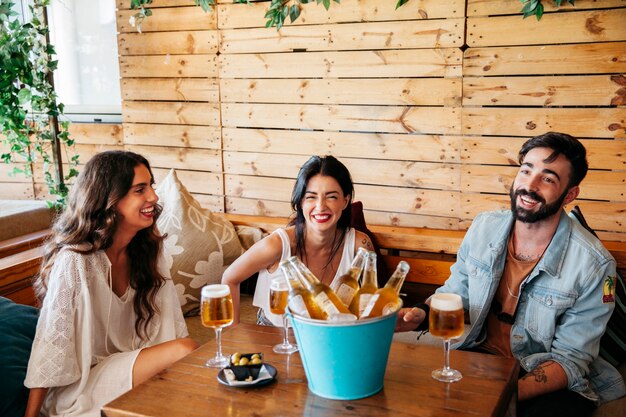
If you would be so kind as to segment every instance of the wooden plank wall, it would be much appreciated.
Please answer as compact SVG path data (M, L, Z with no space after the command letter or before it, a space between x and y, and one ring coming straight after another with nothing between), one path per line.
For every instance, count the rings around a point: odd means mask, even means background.
M588 149L591 168L578 201L593 227L599 229L603 238L626 241L626 27L626 0L579 0L558 10L548 0L542 21L519 16L520 3L513 0L412 0L396 11L394 0L343 0L326 11L320 4L305 5L300 19L278 31L264 28L268 0L235 5L229 0L221 0L213 13L204 13L189 0L154 0L153 15L142 26L142 34L129 25L129 0L117 0L123 125L75 127L83 164L97 150L113 147L132 149L148 156L159 180L171 167L206 208L238 214L289 216L289 197L298 168L311 154L335 154L349 167L356 185L356 199L364 202L367 223L465 230L479 211L508 207L507 193L516 171L517 151L526 138L553 129L581 137ZM38 178L32 193L42 196Z
M118 47L120 63L124 148L140 153L148 157L154 169L157 182L172 168L176 169L179 178L204 206L215 211L224 212L223 167L222 163L218 69L218 37L216 13L205 13L190 0L156 0L151 6L155 14L142 24L140 33L130 25L128 19L135 11L129 10L129 0L117 0Z
M422 0L396 11L394 2L343 0L340 4L333 3L329 12L314 4L304 6L301 18L279 31L264 29L264 11L270 2L257 2L250 5L223 2L218 8L218 22L220 30L220 86L223 134L226 210L232 213L283 216L290 215L289 199L295 176L299 168L311 155L332 153L348 166L355 182L355 198L364 202L367 221L374 224L390 224L455 229L459 227L462 69L462 46L464 42L464 1Z
M463 113L462 180L464 227L478 211L495 206L507 208L509 204L506 193L517 170L510 166L523 139L549 130L563 131L582 139L589 152L590 172L581 185L581 194L577 201L592 227L604 231L602 235L608 239L626 240L626 0L576 1L576 7L566 6L557 11L551 5L539 22L535 18L521 19L518 13L519 3L499 0L468 0L466 48L463 61Z

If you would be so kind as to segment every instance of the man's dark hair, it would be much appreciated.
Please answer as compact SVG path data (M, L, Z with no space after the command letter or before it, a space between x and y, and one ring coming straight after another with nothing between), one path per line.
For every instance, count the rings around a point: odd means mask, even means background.
M556 132L547 132L547 133L534 137L524 143L518 155L518 160L521 165L524 158L529 151L535 148L547 148L554 151L544 162L552 162L562 153L571 165L571 169L568 188L579 185L586 175L588 168L588 163L586 159L586 149L577 139L567 134Z

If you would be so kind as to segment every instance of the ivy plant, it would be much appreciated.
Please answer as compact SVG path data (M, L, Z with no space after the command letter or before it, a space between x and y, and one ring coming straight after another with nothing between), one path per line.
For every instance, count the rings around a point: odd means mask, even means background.
M525 18L533 15L536 16L537 20L540 20L543 15L544 7L541 0L519 0L524 5L520 12L523 14L523 18ZM564 0L554 0L557 7L560 7ZM568 4L574 5L574 0L567 0Z
M0 134L8 151L0 155L2 162L14 165L12 174L33 175L32 168L34 163L43 163L44 178L50 195L57 198L48 204L59 209L64 206L68 191L67 182L77 175L78 155L68 155L69 171L64 176L61 161L61 148L66 150L74 145L68 131L69 122L58 123L58 119L63 113L63 104L58 102L53 85L52 73L57 67L57 61L53 59L54 49L47 40L48 31L45 10L50 0L36 0L29 6L33 20L24 24L14 10L14 0L0 0L0 86Z

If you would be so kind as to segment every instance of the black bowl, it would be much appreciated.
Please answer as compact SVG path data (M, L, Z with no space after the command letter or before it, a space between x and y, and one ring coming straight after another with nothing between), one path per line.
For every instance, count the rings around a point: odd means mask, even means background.
M232 370L235 376L236 380L240 381L244 381L251 376L253 380L257 379L261 368L263 364L263 354L259 352L260 353L256 353L260 356L261 362L260 364L234 365L231 357L231 363L226 367ZM250 360L255 353L246 353L241 355L242 359L244 356Z

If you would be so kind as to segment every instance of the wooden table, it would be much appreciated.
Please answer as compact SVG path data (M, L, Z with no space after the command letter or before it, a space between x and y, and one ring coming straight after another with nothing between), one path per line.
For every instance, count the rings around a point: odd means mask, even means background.
M244 324L240 324L223 332L223 353L228 354L236 352L264 352L264 361L278 368L278 379L268 385L255 388L238 388L221 385L216 378L219 370L203 367L206 359L215 354L215 342L211 341L155 377L103 407L103 414L108 417L133 416L169 417L220 416L380 416L515 416L518 366L514 360L479 353L451 351L451 365L463 373L464 378L457 383L447 384L433 380L430 375L432 370L442 366L444 349L425 345L416 345L394 342L391 348L383 390L370 397L354 401L328 400L317 396L308 390L306 378L299 354L281 355L272 353L272 346L282 341L282 329ZM358 351L354 359L358 362Z

